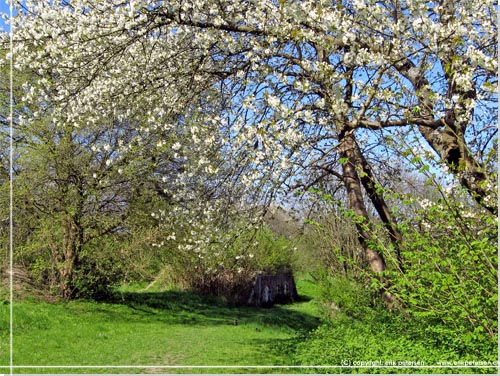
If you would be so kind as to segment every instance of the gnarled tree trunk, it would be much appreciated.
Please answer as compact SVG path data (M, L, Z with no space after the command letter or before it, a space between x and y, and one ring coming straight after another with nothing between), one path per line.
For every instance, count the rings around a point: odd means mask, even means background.
M357 147L354 134L349 132L340 138L340 157L347 159L343 166L343 177L344 183L347 193L347 198L348 208L352 211L355 216L355 223L357 228L359 241L362 247L367 261L372 271L376 274L382 273L387 267L384 257L369 245L370 241L375 239L371 228L371 224L363 197L361 180L355 167L360 163L357 154ZM393 297L384 286L380 292L386 303L390 310L393 303Z
M61 296L65 299L70 299L74 297L73 275L77 266L82 245L82 239L83 233L81 228L72 216L65 216L62 220L62 249L61 251L62 259L60 263L58 263L59 278L59 289Z

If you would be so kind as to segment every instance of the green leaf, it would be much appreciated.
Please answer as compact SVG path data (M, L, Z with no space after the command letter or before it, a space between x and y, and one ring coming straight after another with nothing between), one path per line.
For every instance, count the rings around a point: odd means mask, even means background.
M428 165L424 165L419 169L419 173L420 172L422 173L430 170L430 167Z
M412 158L410 162L410 163L415 164L420 163L422 162L422 158L418 156L416 156Z

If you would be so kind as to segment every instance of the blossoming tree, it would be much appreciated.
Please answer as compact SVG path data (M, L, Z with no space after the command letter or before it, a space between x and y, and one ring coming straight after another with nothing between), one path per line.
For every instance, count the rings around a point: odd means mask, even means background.
M226 187L246 190L248 202L263 203L262 192L266 198L278 197L280 189L295 188L307 189L324 180L337 180L344 186L348 208L356 220L359 238L372 271L380 272L386 269L385 257L369 245L375 240L369 211L374 208L397 252L401 238L396 219L379 183L397 153L410 154L417 160L444 166L482 208L496 215L496 158L491 152L496 147L497 51L496 7L493 1L356 0L352 1L171 0L162 2L142 0L116 1L24 1L14 22L14 59L16 70L32 67L39 76L25 86L25 101L42 104L50 97L54 126L73 123L85 128L111 117L125 118L137 114L147 114L141 126L151 129L172 127L163 114L188 110L195 102L200 112L196 123L186 124L184 135L172 147L175 151L191 145L198 151L192 155L191 168L176 178L185 185L199 173L211 175L219 168L202 151L216 141L208 135L212 130L231 176ZM196 218L203 230L192 234L205 233L214 209L207 208ZM382 147L391 154L381 165L373 164Z

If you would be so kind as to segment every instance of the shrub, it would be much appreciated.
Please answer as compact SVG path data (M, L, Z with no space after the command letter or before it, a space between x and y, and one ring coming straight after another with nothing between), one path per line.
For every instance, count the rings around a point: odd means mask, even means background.
M360 319L365 318L372 315L374 309L383 305L379 295L371 289L369 278L358 276L358 280L349 279L340 275L336 275L332 276L330 272L324 269L312 274L320 287L320 298L323 302L324 312L326 317L332 317L336 318L340 315Z
M102 238L97 241L91 243L85 247L81 255L73 277L74 296L77 298L86 298L99 300L108 298L112 296L114 288L118 286L123 280L127 266L130 261L122 260L120 252L120 243L111 238Z
M291 269L293 263L294 251L291 242L282 236L276 234L267 228L263 228L259 230L245 230L235 235L233 240L224 245L215 245L204 252L198 253L187 259L179 259L173 272L183 276L189 286L201 292L218 296L239 304L246 302L255 278L259 273L274 273Z
M329 365L336 366L349 365L350 368L335 369L340 373L468 373L472 371L488 373L495 370L486 368L474 370L469 369L423 368L418 368L418 365L437 366L440 362L447 361L480 360L472 354L462 354L445 344L438 346L430 336L423 337L419 335L420 327L418 323L398 317L390 316L387 312L379 311L378 318L371 318L367 320L357 320L346 318L340 318L328 324L323 325L311 333L306 341L299 344L296 349L296 363L303 365ZM414 362L415 368L398 368L399 362ZM378 365L390 366L390 368L377 368ZM363 368L362 364L372 366ZM491 356L489 360L497 360ZM321 368L314 371L321 372ZM330 373L331 369L325 371Z
M402 256L404 260L405 272L390 271L386 273L392 287L391 291L404 306L407 312L417 319L432 323L439 323L438 331L434 334L460 353L474 353L479 357L483 356L492 342L496 342L498 330L497 304L498 288L498 270L497 244L498 234L495 217L456 201L443 199L436 202L426 202L413 220L421 230L417 230L413 227L406 227Z

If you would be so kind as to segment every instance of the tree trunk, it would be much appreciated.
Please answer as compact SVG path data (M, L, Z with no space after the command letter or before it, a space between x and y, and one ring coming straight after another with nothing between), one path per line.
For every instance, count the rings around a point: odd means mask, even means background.
M404 271L404 267L401 252L402 236L398 229L398 225L396 220L393 216L382 194L377 190L375 178L371 168L368 162L362 153L360 148L353 135L353 148L352 148L357 171L363 171L360 180L366 192L377 212L380 218L389 232L391 242L395 249L399 267L402 272Z
M382 255L379 254L368 246L369 241L373 239L373 235L370 228L370 223L362 192L361 181L355 167L357 163L356 159L354 134L350 133L341 139L341 143L342 147L340 153L341 158L347 159L347 162L343 164L343 175L344 183L347 193L348 208L352 211L356 218L355 222L357 228L359 241L363 248L367 260L371 269L375 272L383 272L386 268L386 263Z
M364 252L367 261L371 269L376 275L382 273L387 267L384 257L369 246L369 242L375 239L371 229L371 224L364 201L359 174L356 170L357 161L356 150L357 147L354 134L348 133L339 139L341 147L340 150L340 157L348 160L343 165L343 174L344 184L347 192L348 206L355 216L355 221L358 233L358 238ZM387 290L387 286L385 286L379 291L389 310L392 310L393 302L393 297Z
M459 176L461 185L466 188L475 201L493 214L498 215L498 208L495 203L487 202L488 192L485 188L489 182L488 177L483 166L474 157L467 146L464 133L467 127L467 119L461 125L459 119L467 116L465 107L463 103L457 107L456 112L449 110L441 120L441 126L431 127L422 125L418 127L420 133L432 148L441 158L455 176ZM431 121L434 117L434 107L430 99L434 94L428 81L410 59L402 58L393 64L397 70L411 82L417 96L422 118ZM454 80L454 75L446 73L445 76L448 81L449 91L449 96L458 95L463 102L468 99L475 98L476 94L472 89L466 92L457 89ZM442 61L443 66L450 62Z
M78 264L79 256L81 248L82 232L80 226L76 223L75 219L70 216L65 216L62 220L62 261L59 265L59 273L60 277L59 284L60 295L65 299L72 299L75 293L73 281L74 272Z
M442 130L421 126L419 127L419 131L433 149L437 152L453 174L459 177L461 185L465 187L474 200L493 214L498 214L498 207L493 203L488 202L486 199L489 193L485 187L488 185L488 177L483 166L476 160L468 148L465 138L464 131L466 128L466 124L462 124L456 119L465 115L463 114L456 114L449 111L446 117L446 126Z

